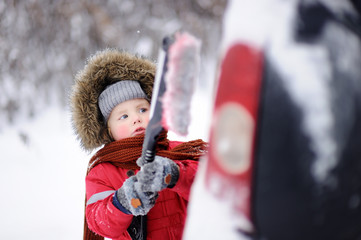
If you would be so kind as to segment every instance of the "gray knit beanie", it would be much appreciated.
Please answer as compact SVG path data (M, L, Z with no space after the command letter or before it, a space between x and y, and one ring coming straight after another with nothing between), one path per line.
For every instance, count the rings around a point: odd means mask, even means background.
M106 87L106 88L100 95L98 100L98 104L102 114L105 120L107 121L114 107L115 107L119 104L128 100L139 98L143 98L148 100L147 96L142 89L138 81L130 80L122 80Z

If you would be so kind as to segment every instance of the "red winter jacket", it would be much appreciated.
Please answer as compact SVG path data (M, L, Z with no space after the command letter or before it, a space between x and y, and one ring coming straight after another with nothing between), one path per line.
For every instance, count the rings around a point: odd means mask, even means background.
M122 212L113 205L112 201L115 191L121 187L124 181L128 178L127 173L128 169L119 168L109 163L100 163L91 170L86 178L86 194L87 198L86 217L89 228L96 233L108 238L117 239L131 239L127 231L127 229L132 221L133 215L129 215ZM177 184L171 189L165 189L161 191L155 205L147 215L147 239L159 240L166 239L181 239L185 222L187 205L191 186L198 166L198 162L193 160L185 160L181 161L175 161L180 168L180 175ZM180 144L180 142L171 141L169 145L172 148Z

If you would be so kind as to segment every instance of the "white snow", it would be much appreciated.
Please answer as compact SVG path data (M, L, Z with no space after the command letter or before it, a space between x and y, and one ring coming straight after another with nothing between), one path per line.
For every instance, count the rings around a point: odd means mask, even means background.
M270 61L274 63L281 75L284 85L289 92L291 97L303 112L303 128L306 134L310 136L312 149L316 155L316 160L312 170L315 178L319 181L325 181L329 172L335 165L338 156L334 136L331 135L334 125L330 103L331 99L330 89L331 71L328 53L324 46L318 45L308 45L297 43L292 39L292 35L295 22L295 7L290 4L286 10L278 12L279 21L277 34L270 35L269 51Z
M218 198L206 187L205 178L206 178L205 174L207 159L203 159L199 166L195 181L192 187L191 198L188 209L188 215L183 239L187 240L198 239L210 239L245 240L249 240L249 238L241 234L237 230L241 228L244 229L252 229L252 224L247 219L247 218L239 214L235 211L233 203L237 199L236 194L230 193L226 197ZM218 179L212 179L214 181L210 184L212 187L216 187Z
M72 133L69 113L59 107L54 107L40 114L36 119L19 121L16 126L11 126L0 133L0 144L2 164L0 171L1 196L0 201L1 210L0 219L0 239L14 240L23 239L35 240L48 239L56 240L73 239L82 239L83 217L85 194L85 188L84 179L89 156L82 152Z

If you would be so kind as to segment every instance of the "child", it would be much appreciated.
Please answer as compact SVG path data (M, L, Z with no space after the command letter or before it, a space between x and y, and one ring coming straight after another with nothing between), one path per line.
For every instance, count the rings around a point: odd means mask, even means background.
M182 143L168 140L166 131L162 132L159 137L154 162L145 164L140 171L137 161L141 154L145 130L148 124L150 107L149 102L151 97L155 72L155 65L148 60L123 52L116 50L107 49L96 54L88 61L84 69L77 74L71 98L73 124L77 135L84 149L91 150L103 146L92 158L89 163L86 180L86 219L84 231L84 239L103 239L99 235L114 239L131 239L130 234L133 230L129 227L136 221L136 216L147 215L147 239L181 239L185 221L187 205L190 190L198 165L198 160L204 153L206 145L202 140L198 140Z

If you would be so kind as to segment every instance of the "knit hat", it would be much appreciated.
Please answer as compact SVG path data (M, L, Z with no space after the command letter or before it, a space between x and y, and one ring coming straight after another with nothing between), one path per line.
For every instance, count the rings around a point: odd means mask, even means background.
M112 141L107 131L106 120L102 113L103 106L108 106L112 109L110 102L106 102L100 101L100 95L104 92L106 98L113 95L118 97L127 95L121 91L116 93L111 91L123 85L113 85L116 83L125 81L136 82L139 86L135 88L136 96L146 97L149 101L151 99L156 68L155 64L148 59L115 49L106 49L97 53L88 59L84 68L75 75L75 82L70 97L70 101L73 127L82 147L86 150L90 151L99 147ZM142 90L143 94L139 94ZM130 91L128 93L130 98ZM136 85L132 83L130 85Z
M146 95L140 86L139 82L135 81L127 80L123 80L106 87L106 88L100 95L98 100L98 104L105 121L107 121L114 107L121 103L132 99L139 98L143 98L147 99Z

